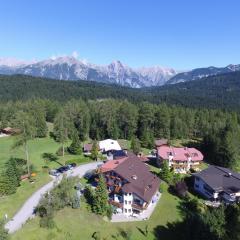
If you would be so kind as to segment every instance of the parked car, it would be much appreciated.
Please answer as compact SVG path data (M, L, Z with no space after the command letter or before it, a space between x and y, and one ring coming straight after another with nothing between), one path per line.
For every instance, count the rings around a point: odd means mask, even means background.
M63 173L69 170L67 166L63 166L57 169L57 171L61 173Z
M68 164L70 165L74 168L78 165L75 163L70 163L72 164Z
M54 169L52 170L50 170L49 173L50 175L55 176L59 176L60 174L60 172L58 170Z
M89 180L94 177L95 173L95 171L94 170L90 170L88 171L84 174L84 178L88 180Z

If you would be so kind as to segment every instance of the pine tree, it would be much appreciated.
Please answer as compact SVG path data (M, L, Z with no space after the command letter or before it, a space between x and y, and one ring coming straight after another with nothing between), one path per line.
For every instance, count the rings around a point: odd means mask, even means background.
M12 194L16 192L16 188L13 184L11 180L5 173L2 173L0 176L0 196L2 196Z
M71 154L80 155L82 152L82 148L81 143L78 136L77 132L74 132L72 142L68 149L68 150Z
M20 185L20 175L18 170L16 164L15 160L12 158L8 160L5 165L6 171L5 170L5 175L9 180L11 182L11 186L8 186L12 188L12 191L10 192L16 192L17 187Z
M94 141L92 147L91 154L91 158L96 161L97 161L98 157L98 146L96 141Z
M64 159L65 151L65 145L68 140L69 135L71 130L70 127L70 123L68 118L65 112L62 109L56 116L54 120L54 135L57 142L61 143L62 152L62 156Z
M48 130L45 117L44 113L39 111L38 114L39 115L35 118L36 130L36 137L43 138L41 137L46 137L47 135Z
M96 188L93 201L93 212L95 212L97 214L105 216L107 215L109 207L108 198L107 188L103 175L99 175L99 178L98 185Z
M240 206L238 205L228 205L225 210L226 222L226 239L229 240L240 240Z
M48 130L48 128L46 122L46 110L43 102L41 101L43 100L36 99L38 100L31 101L29 108L29 113L33 118L35 123L36 133L36 137L41 137L39 138L46 137Z
M170 137L170 116L166 106L164 105L163 107L159 107L157 111L156 112L155 116L155 120L154 124L155 134L157 138L165 138L169 139Z
M0 220L0 240L8 240L9 238L8 232L5 228L5 226L4 228L5 222L2 220Z
M22 147L23 146L27 163L28 174L30 177L30 165L29 158L28 141L32 139L36 136L36 130L34 120L29 114L22 111L21 111L16 114L16 118L15 119L14 124L16 127L16 128L20 129L20 134L16 137L16 141L14 144L13 148L20 147Z
M141 150L141 147L139 139L135 137L133 137L131 141L131 147L132 151L136 154L139 154Z
M170 184L172 183L173 177L173 172L169 169L168 162L164 160L161 166L161 170L159 174L161 179L165 181Z
M143 147L151 149L152 148L154 144L154 140L153 133L146 128L143 130L142 131L141 140L141 144Z

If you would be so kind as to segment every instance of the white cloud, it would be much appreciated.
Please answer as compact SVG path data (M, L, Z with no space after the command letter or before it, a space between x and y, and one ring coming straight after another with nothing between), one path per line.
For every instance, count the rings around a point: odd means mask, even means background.
M72 56L73 57L77 59L79 55L77 51L73 51Z
M55 60L57 57L54 55L53 54L50 58L51 60Z

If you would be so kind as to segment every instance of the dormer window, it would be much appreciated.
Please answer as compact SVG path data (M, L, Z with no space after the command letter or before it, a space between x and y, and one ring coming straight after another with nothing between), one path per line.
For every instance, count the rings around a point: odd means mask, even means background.
M137 175L132 175L132 179L135 180L137 180Z

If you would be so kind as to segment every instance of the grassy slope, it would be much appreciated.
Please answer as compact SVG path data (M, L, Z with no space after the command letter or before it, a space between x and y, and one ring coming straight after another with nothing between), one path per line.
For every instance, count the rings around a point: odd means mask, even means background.
M90 213L86 209L84 202L80 210L75 210L67 208L58 212L55 217L55 221L57 226L54 230L48 230L39 228L39 219L36 218L26 224L23 229L19 230L16 234L13 235L12 240L18 240L23 239L28 240L33 239L37 240L44 239L55 239L59 240L68 239L92 239L91 236L95 231L99 231L103 237L109 237L106 239L114 239L111 235L117 235L121 229L127 230L131 230L133 235L131 239L133 240L150 239L155 239L153 232L154 228L159 225L164 226L169 222L175 221L180 218L177 208L179 202L178 198L168 193L166 189L166 185L164 185L164 192L151 218L147 221L122 223L112 223L102 220L102 218ZM147 237L143 236L137 228L144 229L147 224L150 232ZM167 239L163 234L161 239ZM123 239L122 237L118 237L119 240Z
M28 197L40 187L50 181L50 178L47 172L43 172L42 167L45 163L41 156L45 152L51 153L55 153L58 148L59 148L59 144L52 139L48 137L40 139L35 139L29 142L29 151L30 159L35 169L37 174L35 182L31 184L27 181L22 182L20 187L18 188L17 193L9 196L1 197L0 200L0 219L6 212L11 218L17 210L18 210ZM4 138L0 138L0 170L3 169L5 163L11 156L20 158L24 158L24 153L21 148L13 150L12 146L14 142L14 137L8 137ZM64 160L73 159L79 159L79 156L66 155ZM57 167L61 166L57 163L53 162L47 165L51 168ZM59 163L63 163L63 161L60 157Z

